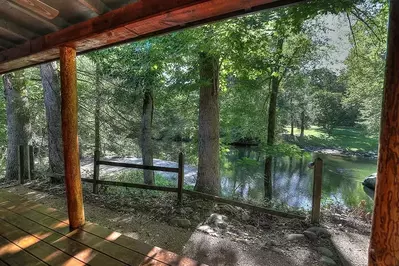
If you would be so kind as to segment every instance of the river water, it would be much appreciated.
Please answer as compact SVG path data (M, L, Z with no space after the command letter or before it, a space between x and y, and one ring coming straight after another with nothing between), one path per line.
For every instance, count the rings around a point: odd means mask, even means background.
M273 201L279 203L293 207L307 210L311 209L313 177L313 170L307 166L318 156L323 160L322 204L338 204L344 207L356 207L362 200L366 201L367 208L371 210L373 202L369 195L365 192L361 183L366 176L376 172L376 159L360 158L308 153L304 153L298 157L288 157L274 158L272 170L272 186L273 190L272 195ZM223 156L221 161L222 193L224 197L250 200L255 202L261 202L265 200L264 185L264 155L255 148L243 148L230 148L228 152Z

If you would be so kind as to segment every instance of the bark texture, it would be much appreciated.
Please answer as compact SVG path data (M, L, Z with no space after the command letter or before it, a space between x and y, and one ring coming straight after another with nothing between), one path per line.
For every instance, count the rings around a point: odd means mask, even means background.
M153 108L153 95L151 90L147 89L144 91L143 104L143 108L141 128L141 146L142 152L143 164L151 166L153 165L153 156L152 133ZM144 170L144 184L155 185L154 173L152 170Z
M219 60L211 55L204 53L200 53L199 57L200 69L200 77L201 83L200 92L199 115L199 146L198 155L199 159L197 181L196 180L195 190L215 195L220 195L219 147L219 88L218 84L219 70Z
M7 136L8 140L7 153L7 157L6 178L10 180L18 178L18 145L29 145L31 141L31 130L27 89L26 87L23 70L3 75L4 91L6 101L7 123ZM28 160L25 160L25 173L23 174L26 178L29 173L28 164ZM27 158L27 152L24 157Z
M61 113L61 104L60 79L58 74L56 61L40 65L40 72L44 93L44 101L46 113L47 125L49 171L53 173L62 174L64 173L64 162L62 142Z
M279 85L279 81L277 77L272 77L271 86L271 93L269 105L268 121L267 140L267 146L270 147L274 146L275 138L276 118L277 100ZM265 198L270 199L272 198L272 163L273 159L270 155L266 157L265 163L264 182L265 194Z
M373 219L372 230L369 251L369 265L377 265L382 266L395 265L399 265L399 144L399 121L398 117L399 107L399 0L390 0L390 11L387 60L383 102L381 118L381 127L379 149L378 168L375 192Z
M76 49L69 47L60 47L60 58L61 94L61 106L62 128L63 143L65 170L65 181L68 210L68 215L71 229L74 229L82 226L85 222L80 167L78 136L78 103L77 86L76 63Z

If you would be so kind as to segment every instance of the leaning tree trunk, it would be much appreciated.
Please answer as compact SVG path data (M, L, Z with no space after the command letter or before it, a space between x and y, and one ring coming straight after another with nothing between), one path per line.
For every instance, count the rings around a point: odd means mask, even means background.
M12 74L6 74L3 76L4 90L6 101L7 123L7 137L8 139L7 156L6 179L18 179L18 145L29 145L31 141L31 130L29 108L27 94L27 90L22 69L21 71L17 71ZM25 164L23 176L28 176L29 169L28 168L28 160L25 160Z
M61 103L60 80L58 75L56 62L51 62L40 65L40 71L42 83L44 91L44 101L46 113L48 137L48 147L49 169L51 173L64 174L64 168L63 145L62 140L61 117Z
M147 89L144 92L143 105L143 109L141 129L141 146L142 152L143 164L151 166L153 165L153 158L152 135L152 131L153 109L153 95L151 90ZM154 177L154 172L151 170L144 170L144 184L154 185L155 182Z
M219 75L219 60L213 56L206 53L200 53L199 57L200 69L200 80L201 84L200 89L199 118L199 141L198 156L199 158L197 180L194 190L215 195L220 195L220 183L219 160L219 101L218 97L219 93L218 79Z
M269 107L268 120L267 141L267 145L270 149L274 145L275 139L276 118L277 98L279 85L279 81L277 77L272 77L271 88L271 93ZM265 162L264 182L265 194L265 198L270 199L272 198L272 163L273 159L271 155L266 157Z

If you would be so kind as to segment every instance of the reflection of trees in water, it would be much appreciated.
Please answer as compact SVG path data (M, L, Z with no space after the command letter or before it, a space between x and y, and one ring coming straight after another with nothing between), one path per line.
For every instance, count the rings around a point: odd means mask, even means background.
M222 181L223 195L238 198L249 198L256 201L262 202L265 196L264 185L264 165L265 155L255 148L231 148L230 152L225 156L222 157ZM364 200L371 205L372 201L364 192L360 182L353 177L354 173L366 176L374 171L373 165L373 161L361 160L354 160L330 156L321 156L324 161L323 178L323 199L329 199L330 201L339 202L347 206L357 206L360 201ZM313 182L313 171L306 166L313 160L312 155L304 153L298 158L290 157L278 158L273 158L272 169L272 195L274 200L285 203L294 207L301 207L310 208L311 204L311 197Z

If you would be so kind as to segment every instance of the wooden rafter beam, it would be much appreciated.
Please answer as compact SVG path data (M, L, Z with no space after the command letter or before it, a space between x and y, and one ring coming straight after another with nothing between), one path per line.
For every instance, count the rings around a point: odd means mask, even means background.
M18 37L23 39L28 40L38 36L38 35L14 23L1 18L0 19L0 29L1 29Z
M58 10L38 0L11 0L15 3L23 7L28 9L37 14L48 19L53 19L58 16L59 12Z
M9 41L4 39L0 39L0 46L7 48L9 48L15 46L15 44Z
M67 45L76 48L77 52L81 53L125 42L141 39L211 22L252 12L302 2L306 0L186 0L146 0L130 4L81 23L76 24L64 29L30 41L11 49L0 52L0 74L14 70L57 59L60 56L56 52L59 47Z
M12 12L12 10L16 10L25 14L31 17L36 20L50 29L54 31L57 31L65 27L69 26L69 23L62 19L57 17L55 18L51 21L21 6L14 3L9 0L0 0L0 9L7 10L7 9L11 11L8 12Z
M109 9L101 0L78 0L79 2L97 14L100 15L110 11L110 7Z

